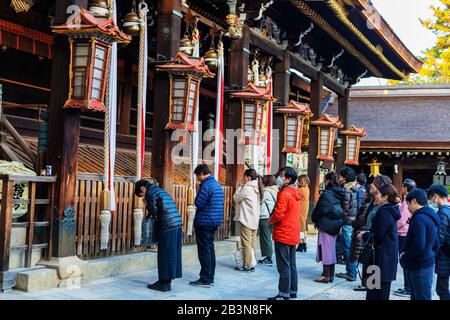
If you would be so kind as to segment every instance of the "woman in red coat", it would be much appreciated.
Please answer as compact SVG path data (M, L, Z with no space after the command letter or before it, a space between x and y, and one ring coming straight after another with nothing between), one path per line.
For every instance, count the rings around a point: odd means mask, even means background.
M300 240L300 218L301 196L300 192L296 186L297 174L293 168L289 167L284 167L280 172L278 180L280 187L275 208L273 213L269 219L269 223L273 225L273 230L272 237L275 243L275 249L277 269L280 275L279 280L279 294L273 297L268 300L286 300L297 298L298 281L296 263L296 247Z

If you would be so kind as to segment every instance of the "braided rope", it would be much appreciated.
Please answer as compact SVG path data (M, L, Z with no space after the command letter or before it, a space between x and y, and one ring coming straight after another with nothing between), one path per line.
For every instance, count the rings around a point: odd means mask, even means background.
M137 118L137 132L136 136L137 140L136 147L136 154L137 158L136 165L136 173L137 179L141 179L142 175L142 161L141 156L143 147L141 141L142 133L143 127L142 129L143 105L143 100L144 90L143 86L144 80L144 60L146 57L144 56L145 50L145 26L141 26L140 30L139 39L139 60L138 77L138 81ZM145 20L145 16L141 10L139 13L141 19Z

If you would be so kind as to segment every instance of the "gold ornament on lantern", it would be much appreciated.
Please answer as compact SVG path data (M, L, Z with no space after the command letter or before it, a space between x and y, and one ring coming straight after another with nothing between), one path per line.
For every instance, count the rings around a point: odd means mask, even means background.
M95 17L100 18L109 18L109 13L110 15L108 2L104 0L90 0L89 3L88 9Z
M127 35L134 36L138 36L140 33L140 27L144 22L139 16L136 12L136 3L137 2L133 1L131 12L125 15L123 19L123 30Z

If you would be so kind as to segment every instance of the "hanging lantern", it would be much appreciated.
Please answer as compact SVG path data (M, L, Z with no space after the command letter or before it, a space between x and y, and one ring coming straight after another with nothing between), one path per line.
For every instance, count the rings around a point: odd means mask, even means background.
M291 100L288 106L279 108L276 111L276 113L280 113L284 115L284 147L282 151L284 153L294 153L299 154L301 153L302 139L305 118L313 116L308 104L304 104Z
M109 6L107 1L105 0L90 0L89 2L88 9L95 17L100 18L108 18L110 13L109 12Z
M373 159L371 164L370 162L368 165L370 168L370 173L369 177L375 177L380 175L380 166L383 165L376 160L378 159Z
M353 125L348 129L340 133L346 137L346 157L345 164L350 165L359 165L359 156L361 137L367 136L366 131L362 128L358 128Z
M130 13L126 14L123 19L123 30L127 35L134 36L138 36L140 33L140 27L144 22L139 16L136 11L136 3L134 0L132 4L132 9Z
M205 62L208 66L209 69L214 72L217 70L218 62L218 55L215 49L214 48L210 48L210 50L205 53L204 58Z
M191 132L195 131L194 126L195 113L199 96L200 83L202 78L211 78L215 75L210 71L203 58L196 58L188 57L185 53L179 52L176 58L177 62L159 66L156 70L168 72L170 77L170 109L169 122L166 126L166 129L186 129Z
M52 27L52 31L59 34L64 34L68 36L70 45L69 88L69 96L63 108L75 108L84 110L105 111L104 100L106 85L106 81L109 70L109 64L110 49L112 42L129 43L131 38L120 31L114 23L112 19L96 18L93 13L81 7L77 14L71 17L64 25ZM72 27L80 22L77 28Z
M344 127L338 117L336 116L329 115L325 113L322 117L317 120L311 122L312 125L318 126L318 138L319 150L318 154L317 159L320 160L334 161L333 154L333 150L336 133L337 129Z
M275 102L276 100L271 94L271 90L270 86L266 87L258 87L251 82L243 91L232 93L230 97L241 99L242 114L241 127L243 131L240 144L241 143L248 145L260 145L261 139L261 132L263 125L263 118L264 106L268 101Z

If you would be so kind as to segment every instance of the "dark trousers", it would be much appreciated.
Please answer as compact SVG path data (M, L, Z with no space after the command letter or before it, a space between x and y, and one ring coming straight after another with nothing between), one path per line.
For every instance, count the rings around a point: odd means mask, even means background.
M411 288L411 300L432 300L432 287L434 266L430 267L417 270L409 270L408 275L410 280Z
M367 291L366 300L389 300L391 284L391 282L381 282L381 288L379 289L368 289Z
M182 227L170 230L159 232L158 237L158 253L157 257L158 267L158 275L160 283L170 283L172 279L178 278L182 278Z
M283 243L275 242L275 251L277 268L279 275L279 295L287 297L291 294L297 293L298 287L298 280L296 264L296 245L291 246Z
M407 291L411 292L411 287L407 269L401 268L403 269L404 281L404 287ZM399 255L403 250L404 246L406 242L406 236L398 236L399 246Z
M200 274L200 279L202 282L210 284L210 283L214 282L214 278L216 265L216 261L214 245L214 238L215 232L217 228L209 227L195 227L195 233L197 245L198 252L198 256L201 267Z
M262 257L267 257L271 258L273 254L272 237L272 227L268 221L268 219L260 219L259 224L259 231L260 243L261 253Z
M437 278L436 291L441 300L450 300L449 283L449 276L438 276Z

